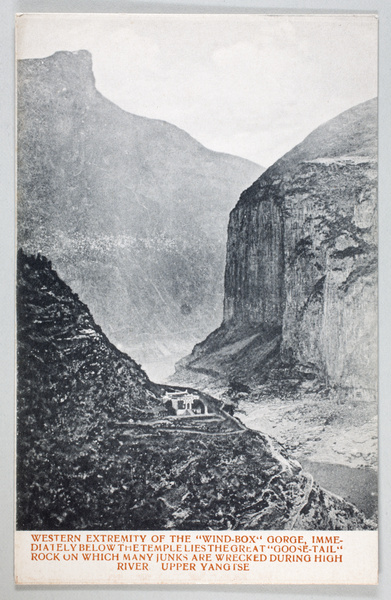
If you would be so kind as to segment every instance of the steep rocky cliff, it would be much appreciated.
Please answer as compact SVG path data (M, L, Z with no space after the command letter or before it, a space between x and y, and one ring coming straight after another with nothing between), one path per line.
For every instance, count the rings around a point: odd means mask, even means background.
M377 335L377 305L376 286L377 264L377 103L375 99L352 108L317 129L300 144L269 168L241 197L229 219L225 280L224 319L221 327L195 348L192 354L179 363L175 380L194 381L204 386L214 380L223 384L232 379L261 382L278 365L298 370L331 386L361 390L374 394L376 387Z
M19 251L17 304L18 348L17 466L17 528L22 529L303 529L370 529L376 526L352 505L320 488L306 472L269 436L249 430L222 410L215 399L202 395L209 408L209 415L178 418L167 411L165 399L167 392L174 393L180 390L152 384L136 363L113 346L94 321L88 309L52 269L49 261L43 257L27 256Z
M262 167L240 158L210 151L177 127L164 122L145 118L125 112L105 98L96 90L90 53L84 51L74 52L58 52L48 58L23 60L18 65L18 242L27 252L42 252L51 260L61 276L89 306L96 320L104 329L112 341L144 363L173 356L180 357L221 322L222 312L226 230L229 214L241 190L262 173Z

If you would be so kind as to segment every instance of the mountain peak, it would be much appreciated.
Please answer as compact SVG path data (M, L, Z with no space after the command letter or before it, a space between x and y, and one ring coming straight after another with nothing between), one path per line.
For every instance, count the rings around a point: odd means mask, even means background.
M49 81L57 84L75 87L82 89L88 88L91 90L95 88L95 78L93 72L93 63L91 54L88 50L83 49L75 51L58 51L48 57L19 60L18 62L19 78L33 78L41 81L41 85L46 85Z
M27 59L33 61L39 61L41 64L46 63L51 64L55 63L74 68L78 64L82 65L88 68L92 71L92 55L88 50L84 49L79 50L71 51L64 50L58 51L46 57L38 59Z
M354 156L363 156L375 159L377 155L377 97L357 105L343 112L319 126L300 143L275 163L280 169L281 165L289 166L305 160L310 161L325 157L332 158Z
M356 161L362 156L366 161L376 161L377 157L377 98L373 98L350 108L317 127L308 136L279 159L272 165L247 189L242 192L238 205L256 201L264 188L269 182L283 173L293 172L302 163L322 160L320 159L347 161L345 160Z

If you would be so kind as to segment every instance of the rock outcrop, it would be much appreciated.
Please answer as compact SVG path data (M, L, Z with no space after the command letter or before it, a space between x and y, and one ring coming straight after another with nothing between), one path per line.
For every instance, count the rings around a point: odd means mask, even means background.
M269 369L279 364L302 369L330 385L365 390L370 394L376 391L377 326L377 103L376 98L352 108L317 129L300 144L269 168L241 197L229 219L225 280L224 318L221 327L195 348L192 354L179 363L173 381L191 381L204 386L214 380L261 381Z
M208 150L186 133L173 125L127 113L105 98L96 90L90 53L84 51L74 52L58 52L48 58L21 60L18 66L18 243L29 253L41 252L50 259L61 276L90 308L94 317L112 341L144 364L164 359L175 361L221 322L222 314L226 230L229 214L241 190L262 173L262 167L240 158Z
M107 529L121 530L168 529L371 529L376 525L368 520L351 504L321 489L305 471L270 437L248 429L221 409L215 399L203 395L203 401L209 405L209 415L178 418L170 415L166 407L165 395L179 390L153 384L135 362L112 345L94 321L88 309L52 269L49 261L43 257L27 256L19 251L17 308L18 340L17 473L17 527L22 530Z

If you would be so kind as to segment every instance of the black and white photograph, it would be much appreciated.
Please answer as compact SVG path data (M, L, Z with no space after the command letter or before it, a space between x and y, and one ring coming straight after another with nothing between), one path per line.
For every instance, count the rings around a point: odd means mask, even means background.
M378 297L378 188L377 17L372 14L208 14L19 14L16 19L17 97L17 380L16 531L101 531L316 532L377 531L378 525Z

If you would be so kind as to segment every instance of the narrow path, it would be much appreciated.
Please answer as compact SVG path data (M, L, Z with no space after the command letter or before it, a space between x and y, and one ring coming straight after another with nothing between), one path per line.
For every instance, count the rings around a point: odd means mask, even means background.
M152 436L159 432L177 433L184 433L199 434L213 436L236 435L243 434L245 430L239 429L233 430L229 430L222 432L213 432L195 429L167 428L158 427L160 428L155 428L155 430L150 432L137 434L136 432L137 437ZM134 431L124 431L122 435L129 435L134 434Z

